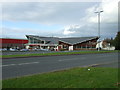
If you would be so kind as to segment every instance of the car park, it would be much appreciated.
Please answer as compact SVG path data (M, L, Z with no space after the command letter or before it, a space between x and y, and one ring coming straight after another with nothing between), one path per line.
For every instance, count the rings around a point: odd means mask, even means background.
M10 48L10 51L19 51L16 49Z
M22 49L19 51L29 51L29 49Z
M43 51L49 51L49 49L40 49Z
M0 50L1 51L7 51L7 49L5 48L1 49Z

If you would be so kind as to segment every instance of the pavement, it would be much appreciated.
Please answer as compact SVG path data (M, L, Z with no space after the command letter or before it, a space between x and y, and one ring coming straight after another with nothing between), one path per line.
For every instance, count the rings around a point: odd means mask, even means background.
M48 53L61 52L80 52L85 51L89 51L91 50L78 50L74 51L76 50L72 51L52 51L48 50L50 51L40 50L36 51L32 50L30 51L4 51L3 50L2 55L13 55L20 54L18 55L22 54L20 55L27 54L31 54L44 53ZM91 51L96 51L97 50L93 50Z
M74 55L57 56L53 56L37 57L20 58L15 58L3 59L2 62L2 66L1 65L0 67L2 67L2 77L4 79L12 78L17 77L29 75L33 75L33 74L49 72L60 70L67 69L67 68L80 67L92 66L93 67L110 67L117 68L118 66L118 53L103 53L99 54L90 54Z

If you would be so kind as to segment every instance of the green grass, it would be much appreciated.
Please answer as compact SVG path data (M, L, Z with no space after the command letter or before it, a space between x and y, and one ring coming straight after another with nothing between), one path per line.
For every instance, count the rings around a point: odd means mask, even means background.
M21 55L23 54L19 55L1 55L0 57L4 58L8 58L19 57L23 57L36 56L47 56L60 55L65 55L78 54L85 54L98 53L104 53L115 52L119 52L117 51L98 51L100 52L96 51L80 51L78 52L59 52L47 53L43 53L31 54L27 54Z
M117 84L118 82L118 69L116 68L106 68L92 67L89 67L85 68L73 68L71 69L58 71L46 73L40 74L29 76L27 76L16 78L4 80L2 81L3 87L4 88L118 88ZM90 71L87 69L90 68Z

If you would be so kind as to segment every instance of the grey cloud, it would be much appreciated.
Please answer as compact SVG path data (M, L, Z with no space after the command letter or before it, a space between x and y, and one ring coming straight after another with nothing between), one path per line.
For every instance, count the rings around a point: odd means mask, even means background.
M84 2L80 3L82 2L72 3L57 3L53 2L55 3L11 3L3 4L2 10L3 8L3 20L16 21L26 21L38 23L51 24L56 24L54 23L61 24L66 24L79 23L79 19L84 16L84 13L85 9L89 7L95 3L82 3Z
M97 24L93 23L92 23L90 24L86 24L79 28L71 28L67 30L70 32L75 32L73 33L68 33L70 34L66 36L76 36L81 37L94 36L98 36L98 24L96 23ZM105 38L109 38L108 37L110 38L113 37L114 38L116 34L117 30L118 32L118 27L117 23L111 23L107 24L101 24L100 34L101 38L101 39Z
M40 3L36 2L38 3L8 3L3 4L2 11L3 9L3 20L8 21L23 21L35 23L42 24L59 24L65 26L71 25L75 25L77 24L81 26L80 28L72 28L67 31L72 32L74 33L65 34L62 33L66 30L64 28L56 32L50 33L52 32L44 32L44 30L35 30L25 29L27 30L21 29L21 32L18 30L20 29L14 29L13 31L13 28L9 30L8 28L4 30L9 33L6 33L4 34L13 33L17 30L19 34L17 35L21 37L23 34L23 36L26 34L36 34L44 36L57 36L62 37L79 36L96 36L98 35L97 26L97 16L94 12L97 7L104 7L104 9L105 9L107 4L109 4L110 3L105 4L95 3L83 3L79 2L75 3ZM116 16L117 16L116 13L114 10L115 13L111 12L108 12L107 15L105 11L103 15L101 15L102 20L101 25L101 34L102 38L107 37L113 37L115 36L118 29L117 27ZM112 21L109 22L110 18ZM107 10L107 9L105 10L106 12ZM108 5L109 6L112 4ZM95 18L95 23L94 21ZM42 33L37 33L40 32ZM29 33L30 32L32 33Z
M32 35L45 36L50 36L63 37L62 32L64 31L60 30L52 32L50 32L42 30L29 29L19 28L10 28L4 27L3 26L2 31L0 35L1 38L7 38L5 37L10 38L26 38L25 35Z

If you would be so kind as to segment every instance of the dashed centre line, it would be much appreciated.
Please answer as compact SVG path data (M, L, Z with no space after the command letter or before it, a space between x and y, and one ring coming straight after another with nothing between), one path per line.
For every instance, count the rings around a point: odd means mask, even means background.
M83 57L82 58L78 58L66 59L60 59L57 61L67 61L76 60L80 60L78 59L83 60L87 58Z
M25 63L13 64L4 65L0 65L0 67L4 67L11 66L19 65L23 65L36 64L40 62L31 62L29 63Z

